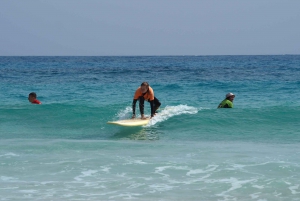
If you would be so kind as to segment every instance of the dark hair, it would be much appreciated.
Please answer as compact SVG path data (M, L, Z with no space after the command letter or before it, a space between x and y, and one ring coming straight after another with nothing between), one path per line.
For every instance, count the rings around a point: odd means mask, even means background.
M143 86L149 86L148 82L144 82L140 85Z
M35 92L34 92L32 92L28 95L33 97L36 98L37 96Z

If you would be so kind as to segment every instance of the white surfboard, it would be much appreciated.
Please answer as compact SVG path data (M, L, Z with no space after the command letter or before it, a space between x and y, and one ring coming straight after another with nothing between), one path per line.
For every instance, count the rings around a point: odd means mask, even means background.
M107 124L112 124L122 126L127 126L131 127L136 126L140 126L147 125L149 123L150 119L151 118L144 119L137 118L133 119L129 119L114 121L108 121Z

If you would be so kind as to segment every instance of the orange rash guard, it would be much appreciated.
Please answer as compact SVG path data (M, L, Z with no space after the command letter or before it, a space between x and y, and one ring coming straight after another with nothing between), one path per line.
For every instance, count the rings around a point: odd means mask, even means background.
M144 94L142 93L141 88L141 87L138 88L135 93L134 98L136 100L140 98L141 96L144 97L145 100L150 101L154 100L154 94L153 90L149 85L148 91Z

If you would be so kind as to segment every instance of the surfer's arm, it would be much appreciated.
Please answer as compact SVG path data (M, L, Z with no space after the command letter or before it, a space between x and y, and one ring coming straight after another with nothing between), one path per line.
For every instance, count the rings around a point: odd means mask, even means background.
M136 106L137 99L133 99L132 105L132 109L133 113L132 118L135 118L135 114Z

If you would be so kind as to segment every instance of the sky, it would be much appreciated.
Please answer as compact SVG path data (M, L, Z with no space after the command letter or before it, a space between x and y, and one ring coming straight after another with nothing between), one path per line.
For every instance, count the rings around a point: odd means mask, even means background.
M146 55L150 56L163 55L259 55L300 54L300 0L285 1L281 0L28 0L24 1L16 0L0 0L0 56L141 56Z

